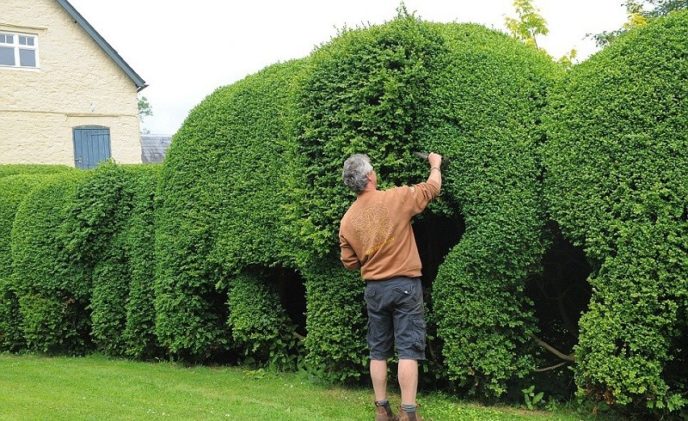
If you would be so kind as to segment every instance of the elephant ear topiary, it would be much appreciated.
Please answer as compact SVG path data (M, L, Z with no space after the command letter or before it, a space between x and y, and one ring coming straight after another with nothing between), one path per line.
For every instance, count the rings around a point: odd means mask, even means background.
M464 218L465 230L460 241L447 255L433 284L432 296L438 335L444 344L443 355L450 380L457 386L471 393L490 398L501 396L514 381L529 374L534 367L535 353L531 336L536 333L537 326L531 303L525 294L526 279L541 270L541 261L546 245L544 237L544 214L540 191L537 149L543 140L541 121L548 90L559 77L561 70L546 54L495 31L477 25L449 24L435 26L443 36L449 52L440 71L433 74L429 96L432 108L419 133L427 149L440 151L451 159L444 173L443 193L454 217Z
M580 337L576 352L577 358L576 379L580 394L625 407L633 406L676 409L686 404L685 393L688 362L687 348L688 255L688 12L679 12L654 21L646 27L633 31L570 72L551 97L546 126L550 140L544 149L544 161L547 172L545 193L549 209L567 237L585 248L586 255L596 263L589 281L593 288L593 297L580 322Z
M293 267L293 248L283 231L285 210L288 204L284 186L290 178L289 166L284 157L286 151L293 147L294 92L304 65L303 59L271 66L232 85L220 88L202 102L192 111L174 139L162 173L156 211L156 252L158 268L156 275L156 331L161 342L175 357L190 360L206 360L228 353L232 347L228 322L227 295L232 278L250 266L265 267L280 266Z

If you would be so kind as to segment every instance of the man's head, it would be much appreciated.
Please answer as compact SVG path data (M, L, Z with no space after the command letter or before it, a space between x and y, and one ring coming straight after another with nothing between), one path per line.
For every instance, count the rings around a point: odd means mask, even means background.
M369 182L373 182L373 187L377 188L377 178L368 156L364 154L354 154L345 161L343 169L343 179L344 183L348 188L357 193L361 193L367 186Z

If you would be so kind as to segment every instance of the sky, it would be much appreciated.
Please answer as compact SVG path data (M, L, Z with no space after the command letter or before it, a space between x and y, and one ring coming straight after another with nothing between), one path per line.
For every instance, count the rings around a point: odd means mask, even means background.
M114 1L92 0L70 0L70 2L146 82L149 86L141 92L152 106L153 115L144 119L142 129L154 134L172 135L179 129L190 110L218 87L229 85L272 64L309 55L315 48L336 36L338 29L366 24L381 24L395 17L400 0L122 0ZM595 42L585 34L617 29L627 20L622 0L534 0L535 5L546 20L550 31L548 35L537 39L539 45L556 59L576 48L579 62L596 52ZM439 22L471 22L504 31L504 17L515 15L511 0L404 0L406 8L425 20Z

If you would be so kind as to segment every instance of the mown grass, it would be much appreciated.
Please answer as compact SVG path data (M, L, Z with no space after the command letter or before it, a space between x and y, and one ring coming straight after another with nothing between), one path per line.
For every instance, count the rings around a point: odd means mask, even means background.
M0 355L0 420L44 419L56 420L91 419L174 419L195 420L220 419L245 420L373 420L370 390L326 386L310 381L304 373L275 373L231 367L185 367L172 363L148 363L109 359L98 355L80 358ZM487 407L460 401L437 394L419 396L424 417L433 420L495 420L536 419L579 420L581 416L572 412L541 412L501 406ZM393 406L399 406L399 395L390 395Z

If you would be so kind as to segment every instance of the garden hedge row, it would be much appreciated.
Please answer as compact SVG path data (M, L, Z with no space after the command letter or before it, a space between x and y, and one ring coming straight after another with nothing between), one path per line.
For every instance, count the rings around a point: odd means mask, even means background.
M631 32L571 71L552 94L546 120L549 141L543 152L546 171L545 196L553 218L559 222L565 235L584 249L594 268L589 281L594 289L588 310L580 320L580 336L576 351L576 382L581 394L624 407L644 407L675 410L688 403L685 395L688 385L687 307L688 303L688 81L688 12L680 12L652 22L649 26Z
M0 333L3 349L17 351L25 347L38 352L77 354L90 350L92 343L101 351L111 355L126 355L138 358L151 358L163 355L156 339L154 329L154 196L158 180L159 166L121 166L105 164L92 171L74 171L43 175L38 167L33 168L30 175L9 176L0 179L0 190L3 194L0 204L2 239L0 246L4 249L1 290ZM6 237L12 231L11 251Z
M103 165L94 171L82 172L0 165L0 342L0 349L81 354L93 345L104 353L140 358L170 357L190 362L240 360L287 369L302 364L322 378L344 382L359 380L366 374L365 315L360 274L343 270L338 260L337 224L353 198L340 181L342 161L354 151L370 154L382 187L424 181L428 164L414 157L413 151L438 151L446 157L442 195L416 223L417 236L451 246L448 252L420 250L424 258L434 262L423 279L428 297L430 348L441 347L441 356L429 351L433 375L464 391L493 399L530 380L535 366L544 360L532 337L538 334L538 319L525 287L542 273L542 259L550 243L546 226L550 217L592 263L592 298L581 320L575 372L579 394L623 407L674 411L686 406L688 354L688 91L688 12L676 13L630 33L566 75L545 54L478 25L426 23L403 12L386 25L347 30L306 58L278 64L214 92L193 110L175 137L164 167ZM306 288L307 336L303 339L284 302L299 276ZM438 234L435 224L452 228Z

